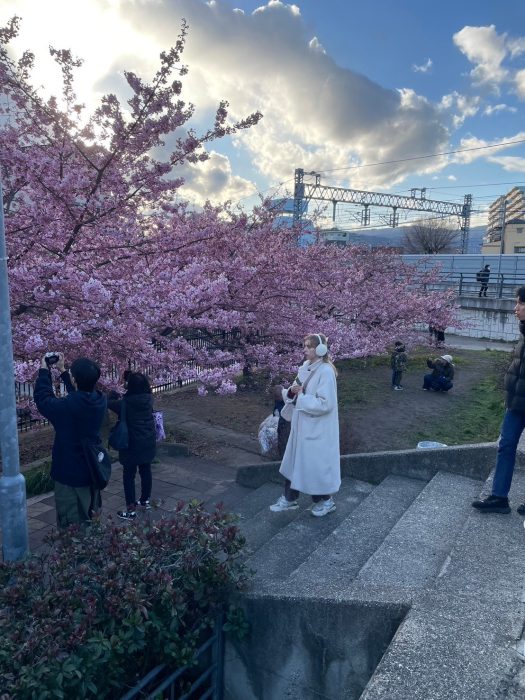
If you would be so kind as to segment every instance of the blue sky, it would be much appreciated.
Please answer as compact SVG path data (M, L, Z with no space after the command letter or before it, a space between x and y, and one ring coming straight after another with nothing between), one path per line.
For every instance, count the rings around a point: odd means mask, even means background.
M77 88L89 105L100 92L110 90L125 98L122 70L128 68L147 75L154 69L157 53L175 42L182 16L189 20L190 30L185 58L189 66L184 95L197 105L195 126L206 127L220 98L229 99L234 118L259 109L265 114L261 124L238 137L210 145L210 159L198 168L186 167L184 195L199 205L208 197L216 202L226 198L250 207L257 192L283 194L292 184L295 167L322 172L324 184L408 194L411 187L427 187L427 197L460 201L467 192L473 194L475 208L481 213L472 223L483 223L483 212L491 201L515 184L525 184L525 144L485 147L525 139L525 4L524 0L486 1L459 0L425 3L408 0L299 0L294 4L272 0L76 0L52 0L36 4L31 0L0 0L0 19L3 23L14 11L23 18L23 31L15 50L30 47L44 57L48 46L69 47L85 61ZM42 58L36 78L47 91L53 90L56 71ZM459 150L464 152L427 159L409 160L414 157Z

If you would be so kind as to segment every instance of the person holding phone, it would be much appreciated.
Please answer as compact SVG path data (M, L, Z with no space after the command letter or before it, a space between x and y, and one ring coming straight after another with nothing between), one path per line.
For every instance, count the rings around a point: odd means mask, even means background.
M298 508L299 492L311 495L313 500L312 515L316 517L324 516L337 509L332 495L339 490L341 482L336 370L329 357L326 335L320 334L309 334L303 341L305 361L298 370L297 377L289 389L283 389L283 398L287 415L291 414L291 429L285 452L281 463L280 472L285 478L284 494L269 509L275 513Z

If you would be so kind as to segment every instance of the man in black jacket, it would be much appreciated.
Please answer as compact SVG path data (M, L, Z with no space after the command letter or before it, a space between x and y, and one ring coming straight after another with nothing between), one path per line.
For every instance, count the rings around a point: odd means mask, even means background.
M484 268L477 273L477 278L481 285L478 296L480 297L482 296L487 297L487 293L490 276L490 265L486 264Z
M519 342L515 349L512 361L505 376L506 404L506 410L502 425L491 495L481 500L476 500L472 503L473 507L482 512L507 514L511 512L508 497L514 470L518 443L525 426L525 286L517 288L516 297L515 314L519 322L520 338ZM518 513L525 516L525 503L517 508Z
M35 386L34 397L36 405L40 413L51 422L55 430L55 438L52 451L52 461L51 476L55 482L55 499L58 528L64 528L74 523L86 523L90 519L92 512L100 506L100 492L93 488L90 470L83 451L82 438L89 438L97 442L100 440L100 431L106 412L106 397L100 392L95 390L95 386L100 376L100 369L96 363L87 358L79 358L73 362L69 371L65 371L64 358L60 353L57 367L69 395L58 399L54 393L50 369L43 358Z

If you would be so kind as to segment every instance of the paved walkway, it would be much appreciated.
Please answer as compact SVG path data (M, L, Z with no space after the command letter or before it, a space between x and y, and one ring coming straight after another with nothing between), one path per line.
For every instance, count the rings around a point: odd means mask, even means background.
M233 506L237 500L250 490L235 483L236 469L207 460L195 457L172 457L165 455L161 448L159 458L152 466L153 476L152 502L154 503L153 517L161 517L174 510L178 501L196 498L204 501L208 508L222 501L228 507ZM44 494L27 500L29 539L30 550L34 552L39 549L45 536L56 525L56 517L53 494ZM122 467L118 462L113 465L113 472L110 482L103 493L103 515L113 515L118 523L124 522L116 517L116 512L125 508L122 480ZM144 513L138 517L147 517ZM137 490L139 482L137 477Z
M517 343L512 343L487 339L447 334L446 337L446 346L450 348L466 349L493 350L499 350L511 352Z

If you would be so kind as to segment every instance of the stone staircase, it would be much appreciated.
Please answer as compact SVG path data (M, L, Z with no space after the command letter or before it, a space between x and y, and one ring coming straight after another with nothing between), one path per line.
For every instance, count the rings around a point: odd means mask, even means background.
M508 697L521 665L514 648L522 633L524 617L522 595L525 572L524 533L520 516L482 515L471 508L471 501L487 488L484 481L439 470L429 481L392 473L376 485L354 478L344 478L336 498L337 510L323 518L311 518L309 497L301 496L299 510L273 514L268 507L282 492L282 484L271 481L243 493L239 491L230 507L241 516L240 526L247 540L248 566L255 571L251 587L241 600L251 625L251 634L241 642L228 642L225 669L226 698L233 700L323 699L400 700L478 700ZM525 496L525 472L517 471L513 491Z

